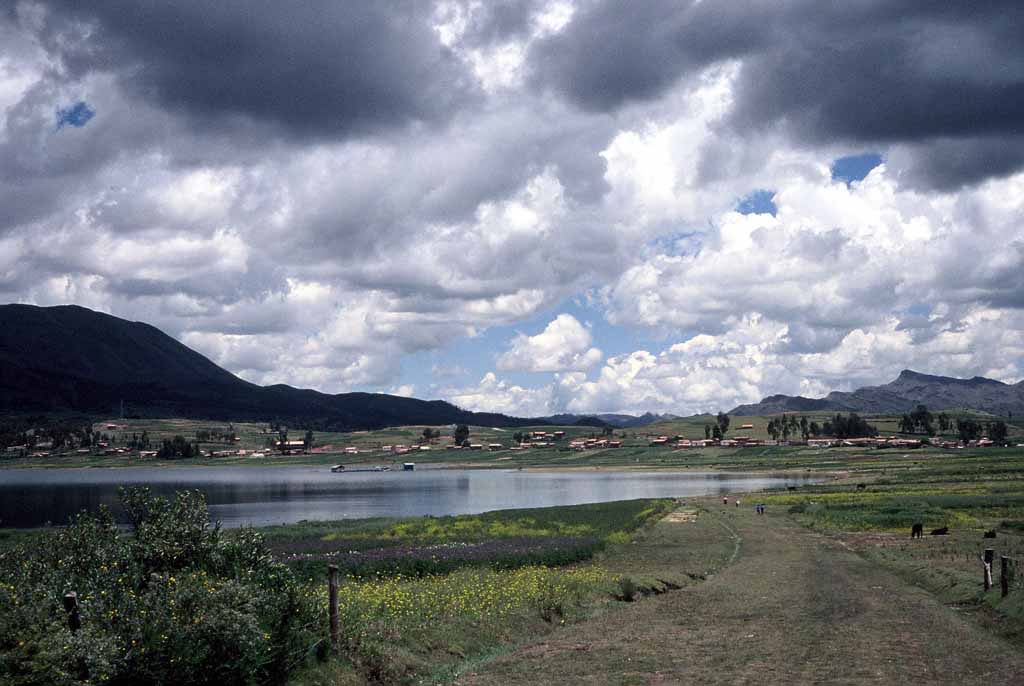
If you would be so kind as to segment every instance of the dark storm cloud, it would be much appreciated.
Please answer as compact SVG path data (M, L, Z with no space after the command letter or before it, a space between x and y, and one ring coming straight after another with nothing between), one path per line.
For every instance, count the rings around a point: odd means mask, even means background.
M463 40L475 45L493 44L525 35L531 27L531 19L542 3L541 0L489 0L470 12L463 36Z
M582 7L564 32L538 43L531 55L534 82L561 92L584 109L604 111L659 96L684 77L725 59L743 59L730 124L744 132L780 126L795 138L814 143L849 142L919 145L905 160L909 181L947 189L1024 167L1024 5L1018 1L928 3L887 0L835 3L813 1L716 3L663 0L649 3L598 2Z
M131 91L168 109L214 119L239 117L278 125L293 135L334 137L358 134L415 121L441 122L475 95L475 83L461 62L440 44L431 26L431 8L427 3L401 0L390 3L319 0L300 3L190 0L171 4L112 0L86 3L47 0L48 15L39 37L51 52L58 55L71 78L98 70L117 72Z

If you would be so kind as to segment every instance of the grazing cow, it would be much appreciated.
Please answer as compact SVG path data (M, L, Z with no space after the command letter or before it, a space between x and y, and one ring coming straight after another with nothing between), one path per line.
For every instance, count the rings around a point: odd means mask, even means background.
M921 538L923 535L923 524L919 523L912 524L912 539L917 538Z
M989 538L993 539L996 538L996 531L994 530L989 530L984 532L983 537L987 539Z
M948 527L940 527L942 528L933 529L929 534L933 536L944 535L948 535L949 532Z
M797 490L795 486L787 486L787 490L790 491L795 491Z
M856 486L857 490L863 490L866 488L866 484L864 483L858 483Z

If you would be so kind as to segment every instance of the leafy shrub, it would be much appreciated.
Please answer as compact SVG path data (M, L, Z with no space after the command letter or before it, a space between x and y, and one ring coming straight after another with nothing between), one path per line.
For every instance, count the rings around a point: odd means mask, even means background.
M623 545L629 543L630 537L628 533L623 531L616 531L618 532L613 532L606 537L606 543L614 545Z
M209 523L204 497L198 492L179 493L174 500L153 497L144 489L121 492L132 528L122 532L105 509L97 515L79 515L67 528L47 534L41 542L18 545L0 554L0 683L16 686L33 684L196 685L240 686L258 683L280 683L320 637L311 627L324 626L318 605L304 602L290 569L272 559L259 534L248 529L226 534ZM82 628L72 633L62 602L64 594L72 590L78 593Z
M633 579L627 576L623 576L618 579L618 599L628 602L634 601L639 591L639 589Z

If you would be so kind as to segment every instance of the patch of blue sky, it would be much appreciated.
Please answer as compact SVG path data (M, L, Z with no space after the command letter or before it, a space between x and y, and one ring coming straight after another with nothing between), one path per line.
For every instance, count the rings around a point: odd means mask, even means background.
M932 306L925 303L914 303L905 310L908 315L921 316L927 316L931 314L932 310Z
M742 214L770 214L774 217L777 213L777 208L773 200L775 193L774 191L763 189L757 189L739 201L735 207L736 211Z
M671 233L664 235L647 242L644 247L647 253L655 255L682 256L698 253L704 232L691 230Z
M96 112L84 101L80 101L66 108L58 108L56 114L56 128L58 131L65 126L71 126L77 128L83 127L95 116Z
M400 379L393 385L414 384L417 397L429 399L441 397L441 389L474 387L489 371L508 383L534 389L549 383L554 379L553 373L497 369L497 358L507 350L512 339L521 333L530 337L541 333L549 323L562 313L570 314L590 329L592 337L591 346L601 350L604 358L628 354L638 350L646 350L656 354L667 345L663 337L651 336L648 330L636 327L624 327L608 323L601 305L588 299L584 293L565 300L557 305L511 325L491 327L472 338L461 338L442 348L408 355L403 358ZM594 379L601 368L600 364L588 370L588 378Z
M870 152L861 154L841 157L833 161L831 168L832 180L844 182L848 185L854 182L859 181L866 177L870 171L883 162L883 158L879 153Z

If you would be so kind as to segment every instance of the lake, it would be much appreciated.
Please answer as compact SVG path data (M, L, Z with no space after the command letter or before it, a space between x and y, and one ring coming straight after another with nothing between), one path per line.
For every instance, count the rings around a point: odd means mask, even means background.
M155 493L169 494L182 489L199 489L205 493L212 518L227 527L292 523L302 520L325 520L390 516L472 514L493 510L567 505L655 497L678 497L739 492L821 481L820 477L739 474L718 472L616 471L555 472L504 470L426 469L407 472L331 473L328 467L213 467L209 468L42 469L0 470L0 527L35 527L46 523L65 524L71 515L82 510L96 511L103 504L118 512L117 488L122 485L149 486Z

